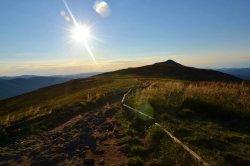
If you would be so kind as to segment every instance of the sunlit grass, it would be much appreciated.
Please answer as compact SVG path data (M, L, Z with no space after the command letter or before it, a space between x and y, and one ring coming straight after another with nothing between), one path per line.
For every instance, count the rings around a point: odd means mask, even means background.
M245 163L250 163L250 145L248 140L250 139L250 85L246 83L239 84L218 82L200 82L178 81L173 81L154 80L155 83L144 89L140 89L135 92L135 94L131 94L127 102L130 105L140 110L146 105L150 105L154 111L153 115L156 121L160 123L174 135L185 143L211 165L224 165L236 163L242 164ZM156 151L162 151L162 154L167 154L169 149L158 148L154 146ZM159 161L164 162L160 157L156 157Z
M135 84L139 83L137 79L132 79L128 80L124 79L111 79L95 78L90 79L74 80L73 81L58 85L46 88L11 99L4 101L0 106L0 123L5 124L9 124L23 119L28 118L28 119L46 115L51 113L55 110L59 110L66 106L73 105L79 103L83 105L92 102L92 103L109 95L115 95L120 92L126 90L130 87L135 85Z
M145 103L151 102L152 103L159 103L156 105L160 105L164 107L180 107L188 100L193 100L206 103L220 106L224 109L235 111L250 112L250 86L244 83L240 84L227 83L219 82L192 82L170 81L161 81L154 85L147 88L137 92L134 98L134 100L137 107Z

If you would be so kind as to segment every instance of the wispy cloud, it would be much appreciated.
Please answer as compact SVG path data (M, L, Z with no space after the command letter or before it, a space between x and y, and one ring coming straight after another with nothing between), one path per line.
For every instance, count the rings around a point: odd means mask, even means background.
M171 59L188 66L191 66L203 68L209 68L232 67L238 67L234 65L236 60L240 62L239 65L240 66L244 65L249 67L250 57L244 54L240 55L236 58L234 54L227 54L223 55L219 54L207 55L179 55L154 55L145 57L139 56L133 58L121 59L99 60L98 65L91 63L86 63L86 61L65 60L35 61L18 62L18 61L13 62L7 61L1 61L0 63L1 67L0 71L0 75L16 75L31 74L44 75L67 74L82 73L86 72L101 71L111 71L131 67L135 67L147 65ZM217 58L220 57L220 59ZM223 59L223 61L220 60Z
M102 60L98 62L98 66L92 63L87 63L83 61L79 61L71 60L72 61L61 60L55 61L57 60L51 61L21 61L23 62L17 61L8 61L2 62L1 68L0 71L0 75L12 75L33 74L44 75L65 74L69 74L86 72L99 71L108 71L125 68L130 67L135 67L144 65L156 62L157 61L155 58L135 59L122 59L106 60Z

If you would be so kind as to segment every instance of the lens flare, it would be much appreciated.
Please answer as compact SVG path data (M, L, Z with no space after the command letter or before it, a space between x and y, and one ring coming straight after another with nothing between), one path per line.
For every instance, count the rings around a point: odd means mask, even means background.
M75 42L80 43L84 45L87 51L91 57L95 64L97 64L95 57L89 45L89 41L91 38L95 38L91 35L91 28L89 26L79 23L78 23L69 7L66 1L67 0L63 0L65 6L69 14L70 18L69 20L72 20L74 24L70 31L71 37Z
M96 1L95 5L93 6L95 7L93 7L96 12L97 13L102 16L105 17L109 16L111 11L109 6L108 3L102 0L97 0L99 1Z
M92 50L91 50L89 45L88 42L84 42L85 48L86 48L88 52L95 64L97 64L97 62L93 53Z
M74 25L77 25L78 24L76 20L69 7L66 1L67 0L63 0L65 6L70 16L73 21Z
M66 15L65 11L61 11L60 14L61 16L65 17Z

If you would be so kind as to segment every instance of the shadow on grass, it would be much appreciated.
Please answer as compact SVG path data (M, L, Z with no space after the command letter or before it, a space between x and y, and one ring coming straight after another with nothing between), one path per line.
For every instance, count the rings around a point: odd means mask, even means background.
M184 115L181 115L181 117L187 120L200 120L204 121L205 120L214 122L222 126L231 130L234 130L243 133L250 133L250 113L241 111L242 110L236 110L232 108L227 109L222 106L202 101L190 99L186 99L183 103L181 107L182 109L187 108L193 111L192 113L188 112L189 111L185 112L188 114Z
M108 102L117 101L121 97L117 97L124 93L122 91L120 95L120 93L116 95L107 95L107 96L91 102L85 104L85 105L78 103L68 106L63 106L65 107L55 109L49 114L39 117L32 119L23 119L23 121L19 121L10 125L9 127L0 126L0 146L4 147L11 143L15 142L15 140L35 134L38 134L42 132L51 130L56 127L66 122L72 118L76 116L85 112L85 110L94 110L102 106Z

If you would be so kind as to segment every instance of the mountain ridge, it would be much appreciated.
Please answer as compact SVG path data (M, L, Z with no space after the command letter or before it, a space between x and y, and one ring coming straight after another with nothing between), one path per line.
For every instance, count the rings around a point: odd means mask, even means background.
M111 75L124 75L137 77L158 78L164 78L181 80L196 81L218 81L235 82L239 82L243 80L229 74L210 69L202 69L191 67L185 66L176 62L172 60L168 60L166 61L157 63L149 65L138 67L123 69L115 71L102 74L100 74L104 76Z
M1 100L19 95L33 91L37 89L52 85L58 84L74 79L85 78L101 73L99 72L94 72L90 73L85 73L70 75L64 75L44 76L29 75L15 76L6 76L0 77L0 100Z
M233 75L239 78L246 80L250 80L250 68L222 68L220 69L215 69L218 71L232 75Z

